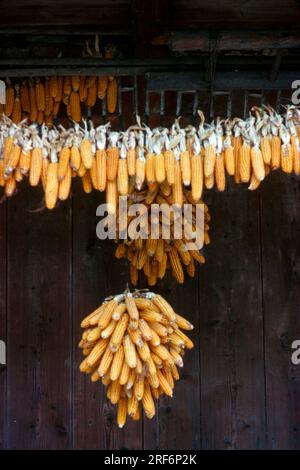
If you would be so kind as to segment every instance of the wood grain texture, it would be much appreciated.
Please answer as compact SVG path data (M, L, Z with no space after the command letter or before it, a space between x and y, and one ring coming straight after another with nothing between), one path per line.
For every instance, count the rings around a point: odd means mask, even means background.
M0 204L0 258L1 262L0 277L0 340L7 343L7 338L6 334L7 322L6 295L6 270L7 266L6 261L6 230L7 226L6 221L6 202ZM7 444L6 421L6 388L7 370L6 365L0 365L0 406L2 411L0 415L0 450L5 449Z
M300 383L300 368L291 363L291 345L294 340L300 338L300 214L299 209L300 183L299 179L278 173L271 174L268 183L264 185L261 195L262 237L262 263L265 322L264 334L265 340L266 392L266 400L268 448L300 449L300 410L299 405Z
M207 262L200 272L199 290L200 294L200 357L202 425L202 447L208 449L228 449L259 448L264 447L265 436L264 401L265 393L264 386L263 323L261 303L260 247L259 232L259 206L257 193L251 194L245 189L230 186L225 194L211 192L206 200L212 214L211 229L211 245L206 248Z
M21 187L19 192L8 204L8 318L8 351L7 356L8 404L8 426L7 430L8 448L13 449L61 449L68 448L72 440L71 397L71 304L70 300L71 284L71 215L69 202L60 206L56 211L37 213L30 212L41 205L41 191L33 190L26 184Z

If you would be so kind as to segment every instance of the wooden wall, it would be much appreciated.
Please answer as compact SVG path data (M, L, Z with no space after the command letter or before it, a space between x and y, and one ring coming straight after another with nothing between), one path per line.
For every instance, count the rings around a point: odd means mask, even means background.
M122 431L115 426L115 411L105 400L102 386L93 383L77 369L81 358L77 346L80 336L80 319L99 304L106 295L123 291L128 278L126 265L113 259L113 242L97 240L95 233L97 219L95 213L99 198L99 194L85 195L77 183L72 199L52 211L36 212L42 202L41 192L23 185L16 196L0 205L0 338L7 342L7 366L0 366L0 448L9 449L208 449L300 449L300 366L291 365L291 341L300 338L300 213L299 208L300 180L275 172L266 179L258 191L251 193L244 188L231 187L223 194L211 192L205 196L212 214L211 233L212 244L206 249L207 263L200 268L197 278L179 287L169 278L158 289L196 325L193 334L195 349L187 354L181 380L177 385L174 399L162 399L159 403L156 417L150 422L146 419L138 423L131 422Z

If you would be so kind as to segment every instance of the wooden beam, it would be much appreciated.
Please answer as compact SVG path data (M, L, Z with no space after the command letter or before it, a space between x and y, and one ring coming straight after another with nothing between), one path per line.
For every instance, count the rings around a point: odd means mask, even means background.
M194 72L159 73L153 72L146 74L148 83L147 87L149 91L156 91L158 92L162 90L169 91L175 90L180 91L209 90L211 89L223 91L228 90L266 90L291 89L291 85L293 81L299 79L299 74L298 70L282 71L279 73L277 79L272 81L269 80L267 72L261 71L247 71L238 72L226 71L216 72L214 81L211 83L207 83L204 71Z
M218 51L240 50L257 51L265 49L300 48L300 31L278 31L274 30L258 31L240 31L219 31ZM196 51L208 52L211 47L211 34L207 31L200 31L198 32L178 32L170 33L169 37L163 36L158 38L154 38L153 44L160 45L165 41L173 51L179 52Z

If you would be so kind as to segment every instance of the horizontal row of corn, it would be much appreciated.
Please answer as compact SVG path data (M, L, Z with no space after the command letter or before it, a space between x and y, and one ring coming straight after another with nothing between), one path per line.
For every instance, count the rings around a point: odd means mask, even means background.
M173 205L174 200L168 185L161 184L158 191L147 191L135 193L128 198L128 213L132 204L136 202L141 203L149 209L147 213L146 227L141 227L140 235L143 235L142 231L146 229L147 237L129 238L125 240L120 240L114 254L117 259L127 259L130 267L130 279L133 286L137 285L140 277L144 275L149 286L155 286L157 281L162 279L169 269L178 283L184 283L185 277L185 270L189 277L195 277L196 263L205 264L205 259L199 249L210 243L209 230L210 215L206 204L200 206L203 212L202 217L197 217L195 205L189 191L183 191L183 202L192 205L192 215L190 221L181 217L180 221L181 229L178 236L176 221L176 217L185 216L181 213L171 213L171 218L168 208ZM150 208L151 204L158 204L161 210L155 222L155 229L158 236L151 232L152 225ZM126 229L126 234L131 233L127 228L133 218L127 215L126 220L127 226L117 226L120 231ZM196 230L198 235L198 245L194 244ZM163 232L167 226L169 233ZM116 237L119 238L119 231Z
M126 293L106 299L103 304L82 321L81 326L84 330L79 346L83 350L84 359L80 365L80 370L90 375L92 382L101 381L107 388L107 397L113 405L117 405L117 421L119 427L123 427L126 422L127 415L134 420L140 420L141 409L150 420L155 414L155 400L162 395L173 396L174 383L179 379L178 368L183 367L183 357L185 350L193 348L193 343L182 330L192 330L193 326L184 318L176 313L164 298L156 294L143 291L136 291L132 293L126 290Z
M68 130L61 126L50 129L46 126L27 125L24 121L17 125L3 115L0 125L0 186L5 186L5 194L10 197L15 191L16 183L28 175L30 185L37 186L41 180L46 193L46 204L49 209L54 207L58 199L65 200L69 195L72 177L78 176L82 178L84 191L88 193L94 189L106 192L107 200L111 205L113 213L117 209L117 195L125 195L147 188L153 192L162 184L170 189L175 203L179 205L183 204L183 188L190 188L192 199L196 202L202 198L203 188L210 189L216 186L219 191L224 191L226 187L226 175L233 176L236 183L247 183L250 190L256 189L268 173L279 168L286 173L300 174L300 149L299 144L300 126L299 121L300 111L293 106L288 106L285 116L277 114L271 107L255 108L248 119L228 119L224 121L218 119L210 124L205 123L202 113L199 127L188 126L182 130L177 119L171 129L163 128L151 129L140 124L130 128L125 132L111 131L109 124L94 128L92 122L83 121L83 126L76 124Z
M53 122L53 118L56 118L61 111L62 106L64 105L66 115L75 122L80 122L82 114L81 104L85 104L87 107L92 108L96 105L97 99L102 100L106 97L107 112L112 113L116 112L118 89L117 79L112 76L53 76L44 78L26 79L13 85L8 78L6 88L6 104L0 104L0 112L5 114L8 117L16 124L26 118L32 122L37 122L40 126L44 123L51 128Z

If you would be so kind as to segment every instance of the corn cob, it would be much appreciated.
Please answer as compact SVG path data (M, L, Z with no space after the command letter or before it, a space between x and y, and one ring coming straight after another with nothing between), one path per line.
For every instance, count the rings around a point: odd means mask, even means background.
M250 181L251 167L251 151L250 146L249 144L244 142L242 146L240 147L239 152L239 170L240 178L241 182L246 183Z
M45 195L45 199L46 207L49 209L53 209L55 206L57 201L58 195L59 184L58 181L58 165L57 161L52 161L54 162L50 162L47 171L46 184Z
M225 190L226 180L225 170L224 161L224 156L223 151L222 153L216 156L215 165L215 178L217 187L219 191L223 191Z
M107 109L109 113L113 113L116 111L117 101L118 86L116 78L114 78L114 79L108 82L107 91Z

